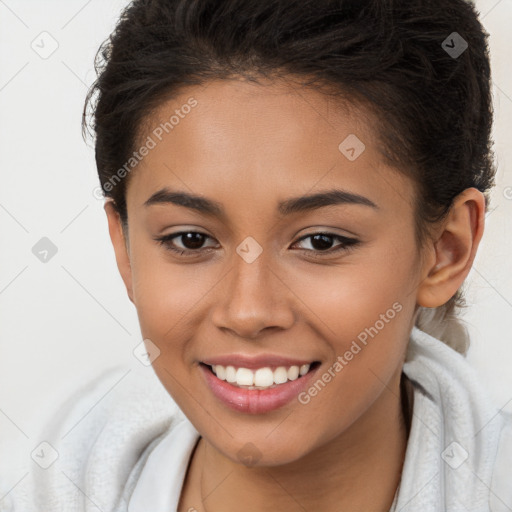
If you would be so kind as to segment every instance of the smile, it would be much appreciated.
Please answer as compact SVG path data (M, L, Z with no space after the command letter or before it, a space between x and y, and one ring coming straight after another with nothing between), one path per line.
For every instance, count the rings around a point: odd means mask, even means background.
M253 370L242 367L237 368L231 365L225 366L219 364L211 366L212 372L220 379L240 388L251 389L268 389L285 383L289 381L293 381L306 374L310 371L311 364L295 365L287 367L281 366L274 369L268 367L264 367Z
M299 394L306 389L320 366L320 361L313 361L309 363L302 361L298 364L288 364L283 360L243 360L236 362L223 357L222 364L218 361L201 362L199 366L206 385L212 393L214 397L226 406L239 412L254 414L264 414L280 408L296 399Z

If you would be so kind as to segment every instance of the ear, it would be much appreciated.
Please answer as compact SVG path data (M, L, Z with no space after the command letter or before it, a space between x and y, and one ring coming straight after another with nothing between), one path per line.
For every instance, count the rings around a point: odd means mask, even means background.
M132 274L129 256L129 247L123 229L121 220L112 200L107 200L104 206L108 221L109 232L115 253L116 260L118 269L126 287L129 298L133 303Z
M463 283L471 268L484 230L485 216L485 196L475 188L468 188L455 198L450 211L441 228L433 249L433 255L425 264L423 271L423 279L418 288L417 297L417 305L429 308L436 308L446 303L457 291Z

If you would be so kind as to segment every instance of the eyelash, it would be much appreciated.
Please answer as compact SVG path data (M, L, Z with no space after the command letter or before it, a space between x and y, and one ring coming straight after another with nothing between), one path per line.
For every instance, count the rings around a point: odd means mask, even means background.
M330 255L342 251L348 252L352 250L360 243L359 240L327 232L316 232L304 236L297 240L294 244L315 236L321 235L338 240L342 243L336 248L327 249L323 251L311 249L299 249L306 253L316 253L313 257L322 257L322 255L326 254ZM172 245L172 240L188 233L198 234L211 239L210 235L196 231L182 231L180 232L171 234L155 238L156 241L167 249L181 256L189 257L197 256L200 251L208 251L213 248L214 247L195 249L178 249Z

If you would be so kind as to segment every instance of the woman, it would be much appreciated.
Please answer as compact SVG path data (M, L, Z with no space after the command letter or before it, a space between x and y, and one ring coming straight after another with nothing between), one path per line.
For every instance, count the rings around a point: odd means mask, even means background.
M494 173L490 136L492 116L487 38L473 6L465 0L257 0L135 0L126 8L113 34L100 51L99 76L86 101L92 110L97 164L113 248L128 295L136 307L145 344L137 356L156 371L124 385L104 401L82 390L47 432L60 456L58 462L35 478L40 510L94 510L231 512L235 510L460 511L512 510L512 484L505 474L512 452L511 419L493 406L464 358L468 339L455 314L463 302L461 287L472 266L482 235ZM121 371L104 377L118 384L127 374ZM79 414L89 400L92 408L84 419Z

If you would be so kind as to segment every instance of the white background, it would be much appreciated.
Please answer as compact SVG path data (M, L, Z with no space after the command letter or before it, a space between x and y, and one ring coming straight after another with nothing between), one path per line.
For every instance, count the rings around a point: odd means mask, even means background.
M141 341L135 310L127 298L115 264L101 202L92 195L98 185L92 147L81 139L81 112L87 89L94 79L93 58L101 42L109 35L122 8L128 2L119 0L48 0L42 1L0 0L0 222L1 236L0 267L0 461L0 500L24 474L6 463L5 451L14 449L28 455L34 449L41 416L65 394L106 367L119 364L140 365L131 352ZM472 337L472 343L468 358L477 369L499 406L512 410L512 263L512 187L512 171L509 162L512 158L512 72L510 64L512 0L482 0L477 3L484 24L491 37L495 111L495 150L499 166L490 212L487 217L485 236L469 278L468 301L471 305L466 315ZM42 59L30 46L45 30L58 42L58 48L48 59ZM43 237L48 237L58 248L57 254L47 263L39 262L31 248Z

